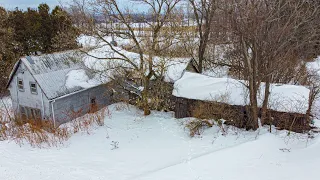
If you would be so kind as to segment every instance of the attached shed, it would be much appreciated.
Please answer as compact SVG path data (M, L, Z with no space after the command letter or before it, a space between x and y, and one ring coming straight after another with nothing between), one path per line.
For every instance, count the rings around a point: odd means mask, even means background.
M228 78L215 78L195 73L185 72L181 79L175 82L174 87L173 94L176 98L175 113L176 118L194 117L203 118L213 118L226 120L226 123L234 125L243 128L248 120L248 110L249 98L247 88L243 85L247 82ZM272 121L271 123L278 127L297 131L301 131L309 127L309 122L307 122L306 113L308 107L309 89L303 86L276 84L272 84L270 89L271 93L269 100L268 115ZM262 82L260 89L258 101L258 104L261 108L264 95L264 85Z

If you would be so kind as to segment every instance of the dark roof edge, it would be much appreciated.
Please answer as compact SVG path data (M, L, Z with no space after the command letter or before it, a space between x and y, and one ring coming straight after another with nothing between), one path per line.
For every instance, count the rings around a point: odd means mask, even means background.
M21 57L15 64L10 74L9 79L6 85L6 88L7 90L14 76L15 75L18 68L21 62Z

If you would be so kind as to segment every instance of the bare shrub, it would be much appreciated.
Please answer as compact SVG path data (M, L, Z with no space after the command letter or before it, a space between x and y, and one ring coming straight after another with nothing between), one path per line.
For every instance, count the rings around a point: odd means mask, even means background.
M128 105L130 104L124 103L118 103L120 104L116 104L115 109L117 111L121 111L129 108Z
M97 125L98 126L104 126L104 119L106 115L110 118L111 118L111 114L108 108L107 107L93 113L89 113L81 117L77 118L71 122L71 128L70 130L72 133L85 132L88 134L90 134L91 130L91 128Z
M22 119L16 116L13 121L10 121L5 114L1 114L0 119L0 140L11 140L21 146L26 143L34 147L40 148L47 147L55 147L61 145L71 137L71 135L81 131L86 132L90 135L91 127L98 126L104 126L104 118L107 114L111 118L111 114L107 107L102 110L87 114L86 115L76 119L70 123L65 124L58 127L54 127L53 121L49 120Z
M7 139L7 132L6 134L7 129L6 124L3 119L3 116L0 116L0 141Z
M172 97L173 84L168 83L161 80L158 80L153 82L154 83L152 89L151 87L150 92L153 96L149 98L149 101L150 109L154 110L163 111L169 111L173 110L174 104ZM139 103L138 106L139 108ZM140 106L142 105L141 103Z
M42 148L43 147L53 147L57 146L65 141L69 138L71 134L67 131L67 128L54 128L52 121L37 121L29 119L27 120L18 120L18 119L13 122L12 123L11 121L9 126L6 130L6 134L7 136L6 140L12 140L21 146L25 143L26 143L34 147ZM26 123L21 123L24 122Z
M226 120L225 123L226 124L235 126L239 128L245 128L246 126L246 122L247 120L245 115L245 111L244 107L241 106L231 105L224 103L215 102L211 102L197 101L193 106L191 114L195 117L197 118L204 119L214 119L218 121L222 119Z
M201 135L205 128L209 128L213 126L214 124L211 120L201 119L193 119L195 120L190 120L190 121L186 123L185 128L189 129L190 135L190 137L194 137L196 135Z

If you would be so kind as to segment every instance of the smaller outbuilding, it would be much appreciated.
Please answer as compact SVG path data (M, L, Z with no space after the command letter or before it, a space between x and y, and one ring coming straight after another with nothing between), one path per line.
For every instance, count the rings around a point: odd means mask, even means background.
M224 119L228 123L243 128L246 124L248 113L247 109L249 104L249 99L248 90L245 85L246 81L238 80L230 78L217 78L190 72L185 72L181 79L180 79L174 83L173 95L176 99L175 110L175 117L178 118L192 117L207 118ZM303 86L279 84L271 84L270 91L271 92L269 100L268 111L268 116L272 121L270 123L280 128L288 129L296 131L301 131L304 129L309 127L309 122L307 122L306 113L308 109L309 94L310 90ZM264 88L265 84L261 83L258 100L258 106L262 107L264 95Z

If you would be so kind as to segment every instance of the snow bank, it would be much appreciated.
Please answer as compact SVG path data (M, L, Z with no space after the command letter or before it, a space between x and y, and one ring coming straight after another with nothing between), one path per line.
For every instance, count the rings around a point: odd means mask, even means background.
M307 65L306 64L308 70L311 71L317 72L320 73L319 70L320 72L320 56L316 57L318 58L315 58L313 62L308 62Z
M216 101L226 103L233 105L245 105L249 104L249 100L248 91L244 84L247 82L245 81L241 81L229 78L215 78L195 73L185 72L182 78L175 82L174 86L173 95L177 97L181 97L190 99L194 99L208 101ZM278 111L284 112L288 112L305 113L308 108L308 104L309 90L305 87L292 85L272 84L270 89L271 93L269 100L269 108ZM261 108L263 100L265 84L262 82L259 93L258 103Z

